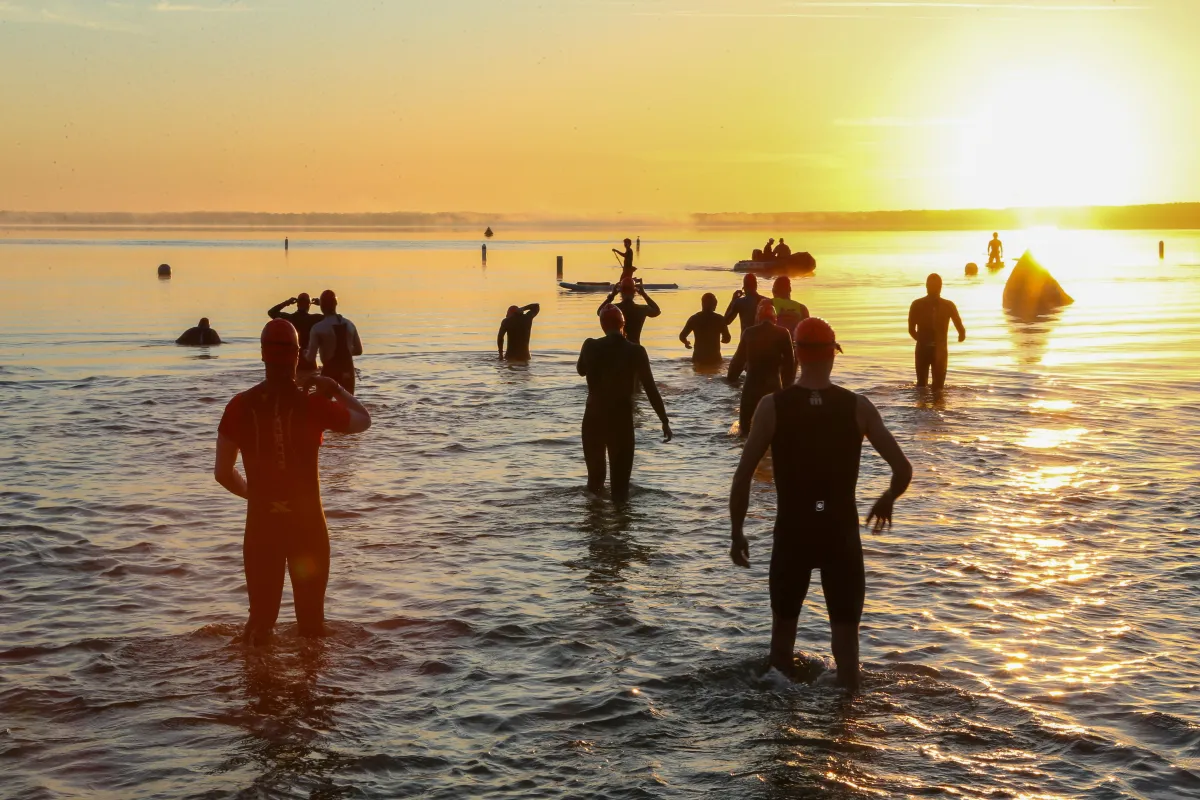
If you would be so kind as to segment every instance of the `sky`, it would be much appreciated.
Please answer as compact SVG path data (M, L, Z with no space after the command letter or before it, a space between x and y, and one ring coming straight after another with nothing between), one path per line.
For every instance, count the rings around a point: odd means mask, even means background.
M1200 200L1200 0L928 0L924 1L780 0L135 0L0 0L0 209L30 211L483 211L511 213L676 215L697 212L831 211L1171 202Z

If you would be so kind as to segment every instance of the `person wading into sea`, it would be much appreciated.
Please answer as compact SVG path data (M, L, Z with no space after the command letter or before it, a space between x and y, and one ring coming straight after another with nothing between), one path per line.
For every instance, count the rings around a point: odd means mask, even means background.
M716 312L718 300L713 293L705 293L702 297L702 310L691 316L680 333L679 338L686 348L693 349L687 337L694 332L696 341L692 357L693 363L699 365L719 365L723 359L720 344L731 342L731 336L723 316Z
M958 332L958 342L963 342L966 337L966 331L954 303L941 297L942 279L937 273L929 275L926 282L927 296L914 300L909 309L908 326L910 335L915 341L915 365L918 387L926 386L932 368L932 390L939 391L944 387L948 365L948 345L947 340L949 324L953 322Z
M303 388L295 383L300 343L296 329L286 319L268 321L261 334L261 356L265 366L265 381L235 396L227 405L218 429L214 477L228 491L248 501L243 556L250 610L244 642L259 645L270 637L281 603L285 568L290 575L299 634L308 637L322 636L324 629L324 600L330 565L330 544L320 495L318 456L323 430L351 433L366 431L372 422L366 409L350 394L329 377L310 377ZM245 478L235 468L240 451L245 471Z
M307 359L307 353L312 328L323 319L323 315L318 313L310 313L311 303L310 296L306 293L301 293L296 296L282 302L268 310L267 315L273 319L280 318L288 320L298 330L301 354L298 369L303 372L316 371L316 363ZM297 311L290 313L284 312L283 309L293 304L297 305Z
M865 574L855 493L864 435L892 468L891 487L876 501L866 521L877 532L891 526L894 501L907 490L913 469L869 399L830 382L836 350L840 352L832 329L823 319L809 318L798 326L796 343L802 370L796 384L762 398L733 480L730 498L732 537L730 555L736 566L749 567L749 546L743 527L749 504L752 476L770 446L778 501L768 582L772 612L772 634L769 665L794 678L794 647L799 614L809 586L812 568L821 569L821 582L832 629L832 647L839 683L851 691L859 690L859 627L865 596Z
M600 323L605 336L599 339L587 339L583 344L577 364L577 373L587 378L588 394L582 425L582 441L588 476L588 489L597 494L602 491L606 472L606 453L609 470L611 495L614 500L625 500L628 496L635 447L633 394L636 384L641 384L661 423L665 442L669 442L673 436L664 405L655 383L645 349L627 339L624 333L624 318L619 307L610 305L600 313Z
M210 325L209 318L201 318L197 326L190 328L178 337L176 341L177 345L199 346L212 345L221 345L222 341L216 331Z
M528 360L530 356L529 345L533 320L540 313L540 304L534 303L520 308L514 305L509 307L505 318L500 324L497 338L498 358L510 360ZM504 349L504 339L507 334L508 340L507 354Z
M757 324L744 331L738 347L728 367L727 378L735 382L745 368L746 376L742 390L739 414L739 435L744 438L749 433L754 412L761 398L791 384L795 378L795 364L791 335L777 324L772 302L765 298L760 301Z
M661 309L646 293L643 287L631 278L627 278L619 283L597 309L597 314L601 314L606 307L615 306L621 310L624 318L625 336L631 343L640 344L640 336L646 319L661 315ZM634 297L639 295L646 301L645 305L636 304ZM622 298L620 302L613 304L613 300L619 291Z
M744 276L742 289L735 291L724 315L725 322L728 324L733 322L736 317L740 320L740 330L744 331L756 323L757 311L759 303L763 298L758 292L758 284L757 277L751 273Z
M773 303L777 318L777 324L786 329L790 337L799 323L810 316L809 311L805 305L791 299L792 289L790 278L786 276L778 276L772 285Z
M338 299L333 290L326 289L320 296L320 307L325 317L312 327L305 359L314 364L319 351L322 365L321 374L332 378L353 395L355 389L356 377L352 357L363 355L362 343L356 328L350 320L337 313Z

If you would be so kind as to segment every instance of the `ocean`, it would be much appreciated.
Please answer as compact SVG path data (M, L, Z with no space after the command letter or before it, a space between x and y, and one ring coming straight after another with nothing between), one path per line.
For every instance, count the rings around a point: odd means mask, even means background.
M10 301L0 343L0 790L3 798L737 797L1200 798L1200 467L1194 429L1200 417L1200 232L1004 231L1008 257L1030 248L1077 301L1049 317L1017 321L1000 309L1006 271L964 277L966 261L983 262L987 233L812 233L788 238L817 257L816 274L794 281L794 297L833 325L844 348L834 380L870 396L916 469L890 531L864 535L868 593L861 636L866 691L851 699L829 684L828 624L818 581L809 592L797 644L806 679L793 684L763 670L771 623L766 580L775 500L768 461L758 470L748 523L752 569L728 561L728 491L741 446L733 434L739 394L719 373L694 369L676 336L707 290L724 306L741 279L728 268L766 240L765 231L641 230L640 277L682 287L655 295L663 310L642 335L676 435L664 445L653 413L641 399L632 502L623 507L587 496L579 430L587 388L573 367L583 339L600 334L594 311L603 296L561 291L554 278L559 254L568 280L613 280L621 231L496 232L483 265L476 233L315 232L255 232L6 230L0 233L0 284ZM296 294L333 288L364 339L357 393L375 419L364 435L327 434L320 465L334 554L324 641L296 638L288 591L275 644L250 651L233 642L247 613L240 549L245 506L211 478L216 428L227 400L261 379L256 340L270 306ZM915 389L906 309L936 270L967 325L967 341L951 344L948 389L938 398ZM495 331L508 305L540 302L527 365L496 359ZM861 514L887 485L887 466L866 446L859 488ZM173 339L205 316L226 342L213 348L178 348Z

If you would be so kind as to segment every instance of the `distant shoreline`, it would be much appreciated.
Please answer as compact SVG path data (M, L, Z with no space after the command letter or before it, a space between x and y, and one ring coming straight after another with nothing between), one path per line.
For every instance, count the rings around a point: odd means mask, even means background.
M1200 203L1171 203L1154 205L844 212L699 213L677 217L581 218L471 212L299 213L239 212L40 212L0 211L0 230L148 230L219 231L223 230L364 232L390 230L412 231L477 230L491 226L498 230L641 230L672 227L706 230L737 229L764 229L786 231L934 231L1009 230L1043 226L1090 230L1200 230Z

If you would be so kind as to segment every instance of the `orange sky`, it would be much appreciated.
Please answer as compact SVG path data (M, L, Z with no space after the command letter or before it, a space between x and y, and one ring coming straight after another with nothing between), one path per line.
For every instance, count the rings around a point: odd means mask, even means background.
M611 0L382 2L214 1L46 2L0 1L0 210L441 211L674 214L695 211L830 210L1162 202L1200 197L1200 46L1200 3L1191 0L980 0L976 2L763 2L759 0Z

